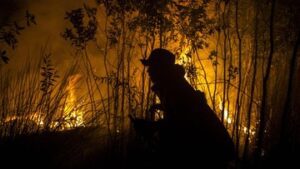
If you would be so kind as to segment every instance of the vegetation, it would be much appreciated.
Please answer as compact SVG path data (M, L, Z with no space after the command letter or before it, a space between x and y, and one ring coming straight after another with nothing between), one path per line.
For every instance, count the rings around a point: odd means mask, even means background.
M176 54L178 64L184 65L187 73L186 77L195 88L204 91L208 101L232 136L238 154L234 167L240 168L259 165L272 157L277 148L284 149L281 158L299 150L293 148L299 144L298 124L300 119L296 111L297 90L296 72L299 68L297 61L300 35L299 28L299 3L291 0L286 3L274 0L253 1L245 0L190 1L172 0L149 1L145 0L96 0L96 5L92 7L85 4L83 7L66 12L65 18L69 25L62 33L62 37L74 47L76 61L63 76L51 62L51 54L45 48L41 49L41 61L37 63L31 61L24 65L23 71L11 73L1 69L0 90L0 116L1 136L14 136L43 131L58 131L83 126L99 126L106 135L104 145L112 158L126 159L126 153L132 132L128 115L150 119L152 118L149 110L150 105L157 102L156 96L150 91L151 83L147 76L145 68L140 65L139 60L147 57L153 49L159 47L169 49ZM96 47L103 63L92 63L89 50L92 45ZM13 47L17 38L13 36L8 40L4 37L7 28L0 29L1 40ZM79 85L83 94L74 96L72 92ZM7 63L8 59L5 50L1 50L2 61ZM103 67L103 72L96 72L94 67Z

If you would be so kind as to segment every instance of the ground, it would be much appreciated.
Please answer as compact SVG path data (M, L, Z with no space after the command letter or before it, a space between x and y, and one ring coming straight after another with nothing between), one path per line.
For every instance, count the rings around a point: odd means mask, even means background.
M18 137L13 139L1 139L0 144L1 168L16 168L20 166L23 168L55 168L57 169L62 168L66 169L70 168L74 169L87 168L101 168L109 163L107 157L112 157L106 153L109 152L105 146L105 141L104 136L100 134L103 133L101 129L96 127L90 128L80 128L73 130L61 132L50 132Z
M154 161L153 153L139 141L134 139L127 141L126 147L117 147L113 148L107 144L107 136L103 135L103 130L98 127L91 127L87 128L79 128L72 130L60 132L48 132L12 138L0 139L0 161L1 169L22 168L36 169L34 168L53 169L112 169L116 168L121 169L150 169L159 168L159 164ZM257 165L242 164L236 165L235 162L231 168L243 168L247 169L260 168L293 168L299 165L299 157L295 154L276 150L263 162L264 164L260 167L255 166ZM110 140L108 141L118 143L118 140Z

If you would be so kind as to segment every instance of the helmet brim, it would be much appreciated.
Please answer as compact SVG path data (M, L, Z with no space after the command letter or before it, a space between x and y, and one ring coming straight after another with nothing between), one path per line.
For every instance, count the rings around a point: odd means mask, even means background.
M141 63L145 66L150 66L150 61L146 59L140 59Z

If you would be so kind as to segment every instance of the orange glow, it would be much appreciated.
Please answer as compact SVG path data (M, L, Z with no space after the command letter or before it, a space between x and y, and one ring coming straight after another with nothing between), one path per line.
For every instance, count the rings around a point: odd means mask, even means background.
M232 118L231 120L230 115L227 108L226 109L226 105L225 104L224 113L224 118L227 123L230 124L232 123ZM223 108L223 103L220 97L219 100L219 108L222 112Z
M84 126L83 113L83 111L79 109L78 110L78 106L76 106L75 86L80 77L80 75L73 75L75 76L71 76L69 82L67 89L68 95L64 109L64 120L65 122L64 129L68 129L81 126Z
M81 106L77 104L77 101L75 93L75 85L78 80L81 77L78 75L73 75L75 76L71 76L66 90L67 94L66 102L63 109L63 115L59 120L59 121L54 119L50 122L49 127L51 129L66 130L82 126L84 126L83 112L84 111L79 108ZM21 115L10 115L5 118L2 122L3 123L9 123L17 120L18 121L22 122L23 121L25 122L30 121L34 122L40 129L46 128L45 123L45 113L41 112L34 112L29 114Z
M191 47L189 46L185 48L184 48L180 54L179 53L179 58L177 58L175 63L180 65L184 65L191 62L191 57L188 56L189 51L190 53ZM184 75L185 79L189 81L189 77L188 79L187 74Z
M250 128L249 133L249 135L253 135L254 137L255 133L255 130ZM247 127L243 127L243 130L244 134L248 134L248 128Z
M28 115L18 116L14 115L8 116L3 120L3 123L7 123L18 120L19 121L30 121L28 120L32 121L38 126L42 128L43 128L45 123L44 124L44 120L45 116L44 118L41 113L37 112L36 113L32 113Z
M191 62L191 58L186 55L190 52L191 48L192 47L187 46L189 47L184 48L180 54L179 53L179 57L176 61L176 64L180 64L181 65Z

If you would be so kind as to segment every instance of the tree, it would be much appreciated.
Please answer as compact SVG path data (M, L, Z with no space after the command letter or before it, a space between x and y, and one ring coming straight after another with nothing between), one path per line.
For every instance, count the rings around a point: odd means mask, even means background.
M14 50L16 48L18 41L18 37L25 28L31 26L31 24L36 24L35 16L32 14L27 10L25 16L26 20L21 22L26 22L26 26L24 23L19 23L16 21L15 21L11 23L7 23L7 24L0 27L0 43L1 43L10 48ZM0 49L0 58L2 63L0 63L1 66L3 63L8 64L9 60L8 52L7 52L4 47L3 49Z

